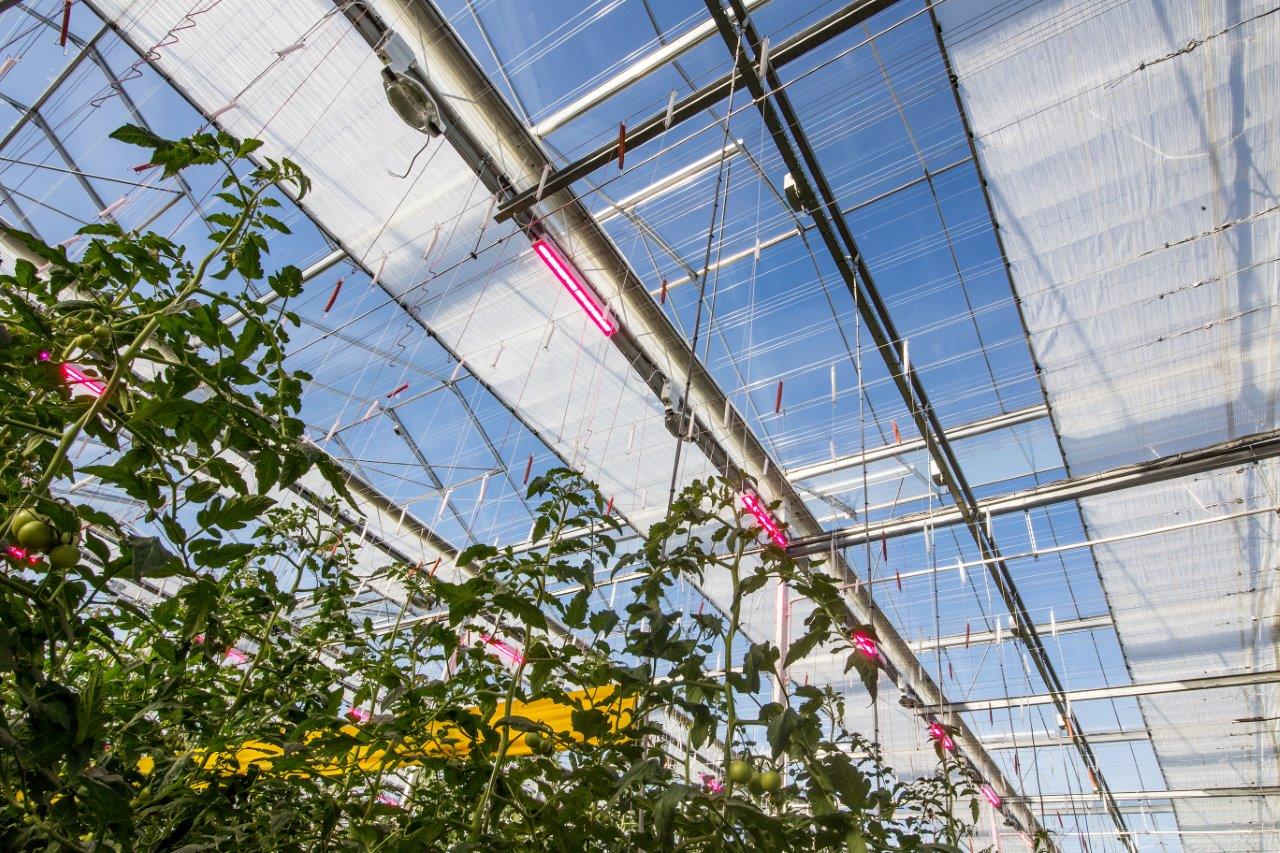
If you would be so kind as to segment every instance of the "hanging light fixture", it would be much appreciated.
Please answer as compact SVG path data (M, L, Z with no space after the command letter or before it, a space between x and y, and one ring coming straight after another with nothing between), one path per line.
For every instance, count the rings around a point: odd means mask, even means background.
M401 35L388 27L368 3L352 0L340 6L343 12L354 27L365 39L384 66L381 71L385 94L392 109L406 125L431 137L440 136L444 131L444 123L439 106L429 87L426 73L413 49Z
M758 495L751 491L744 491L741 496L744 508L752 515L760 526L777 546L781 548L786 548L789 541Z
M62 364L61 372L73 396L78 392L86 393L96 397L101 397L106 391L106 383L89 375L85 371L75 364L69 362Z
M501 656L517 666L524 662L524 656L514 646L488 634L480 634L486 645L490 647Z
M980 789L983 796L993 809L999 809L1002 804L1002 799L990 784L983 784Z
M534 251L605 337L612 336L619 328L583 282L577 272L559 251L555 245L543 236L532 243Z

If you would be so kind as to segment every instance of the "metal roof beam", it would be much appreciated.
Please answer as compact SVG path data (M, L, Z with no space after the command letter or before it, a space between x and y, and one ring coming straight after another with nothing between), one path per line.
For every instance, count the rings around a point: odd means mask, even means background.
M631 64L617 74L607 79L583 95L534 125L531 130L539 137L544 137L573 119L633 84L646 77L705 41L716 33L715 21L709 18L693 28ZM747 5L752 9L763 5L769 0L747 0Z
M89 58L100 70L113 90L118 94L129 112L140 126L148 130L152 130L151 125L141 111L137 104L124 88L118 77L110 66L96 42L90 43L73 33L68 32L68 40L78 47L89 51ZM19 3L18 7L27 14L55 31L60 31L61 23L52 18L43 14L26 3ZM179 173L173 177L179 185L183 194L194 211L199 211L200 206L191 187L183 174ZM212 231L212 226L201 217L201 221Z
M731 140L727 145L700 158L655 181L651 184L620 200L611 202L609 206L596 215L597 222L603 224L627 213L634 213L635 208L652 201L687 185L707 173L719 167L722 162L733 157L743 150L742 140Z
M934 435L929 447L949 492L962 502L975 500L944 437L920 379L899 356L903 345L819 162L807 139L774 66L760 71L761 42L741 0L730 0L735 21L719 0L705 0L713 18L777 150L796 183L801 198L811 200L813 222L851 295L921 435ZM900 674L919 699L931 694L941 704L942 688L927 677L916 656L863 587L849 590L881 639L882 653L898 664ZM1029 629L1024 638L1046 683L1058 682L1015 587L993 567L996 583L1016 623ZM965 755L982 777L1001 788L1012 789L1003 773L963 724L956 740L965 745ZM1032 833L1041 827L1031 810L1012 806L1005 814ZM973 515L970 527L985 556L996 551ZM1096 779L1103 779L1085 743L1081 742L1082 756ZM1116 826L1123 828L1123 817L1114 815ZM1069 717L1069 708L1063 703L1062 712Z
M1156 484L1236 465L1251 464L1280 455L1280 429L1251 434L1196 450L1082 476L1068 478L1010 494L983 499L976 503L981 516L994 518L1007 514L1132 488ZM840 549L921 532L963 522L965 517L957 507L951 506L827 532L814 537L796 537L788 550L794 556L826 553L833 548Z
M989 750L1032 749L1072 746L1073 742L1065 733L1055 734L1025 732L1011 736L1007 735L982 739L983 746ZM1085 733L1091 744L1150 741L1150 732L1144 729L1136 730L1118 730L1111 730Z
M1280 683L1280 669L1255 672L1093 688L1066 691L1065 696L1072 703L1087 701L1181 693L1202 690L1257 686ZM920 712L926 714L989 711L1050 704L1055 700L1051 694L1037 694L1024 696L1006 697L984 700L972 700L920 706Z
M810 465L787 469L786 474L791 480L802 480L833 473L896 457L903 454L927 449L924 438L917 437L896 443ZM1040 404L997 415L945 430L947 441L953 441L985 434L1042 419L1048 415L1048 407Z
M961 647L973 644L982 644L1018 638L1019 634L1016 626L1004 631L982 631L942 637L936 640L932 639L919 640L911 643L913 651L920 653L941 649ZM1046 633L1060 634L1082 632L1114 627L1112 616L1108 613L1095 616L1038 624L1037 630Z
M708 273L721 270L748 258L753 258L757 251L770 248L809 231L813 227L800 222L796 226L758 241L758 245L736 252L713 261L707 268ZM972 162L971 158L966 156L949 164L930 170L927 174L908 180L873 197L856 203L842 210L843 215L849 215L959 167ZM682 277L670 279L667 283L668 291L696 280L696 275L688 274ZM661 287L649 291L655 297L660 297Z
M770 67L779 68L805 55L893 5L898 0L861 0L816 23L770 50ZM669 129L725 99L733 86L736 74L732 71L675 103L668 123L666 109L627 128L627 146L634 148L659 137ZM546 198L570 186L616 158L616 143L609 143L548 176L542 197ZM538 201L537 187L525 190L499 206L497 220L502 221L523 214Z
M1261 797L1280 796L1280 785L1268 785L1189 789L1129 791L1112 793L1115 799L1131 801L1219 798L1244 797ZM1033 795L1011 798L1021 802L1047 805L1060 804L1064 805L1095 802L1099 799L1099 794L1082 792Z

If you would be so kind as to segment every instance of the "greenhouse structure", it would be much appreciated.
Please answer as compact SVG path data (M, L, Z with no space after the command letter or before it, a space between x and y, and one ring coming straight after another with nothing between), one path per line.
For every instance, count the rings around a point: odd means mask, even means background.
M1252 0L0 0L0 849L19 851L1083 851L1280 851L1280 42L1280 3Z

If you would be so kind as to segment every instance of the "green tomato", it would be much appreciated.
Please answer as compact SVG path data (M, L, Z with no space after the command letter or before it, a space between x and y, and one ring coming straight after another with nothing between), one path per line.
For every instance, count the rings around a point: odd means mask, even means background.
M73 338L68 346L63 352L64 359L79 351L84 351L89 349L94 345L95 340L92 334L80 334Z
M27 524L33 522L41 520L35 513L27 509L20 509L13 517L10 523L10 531L16 535L17 531Z
M61 544L49 551L48 558L51 566L57 569L68 569L78 565L82 554L78 548L70 544Z
M524 737L525 743L532 753L540 755L545 741L542 735L535 731L526 733Z
M760 774L760 785L764 791L772 793L779 791L782 786L782 779L779 773L773 770L768 770Z
M758 796L763 794L764 790L760 774L756 773L753 773L747 785L748 791L753 794Z
M17 539L19 544L26 549L38 551L46 551L57 543L57 533L55 529L43 521L31 521L21 527L17 532Z
M728 779L736 785L740 785L748 783L752 778L754 774L754 769L750 763L741 759L734 759L730 764L728 774Z

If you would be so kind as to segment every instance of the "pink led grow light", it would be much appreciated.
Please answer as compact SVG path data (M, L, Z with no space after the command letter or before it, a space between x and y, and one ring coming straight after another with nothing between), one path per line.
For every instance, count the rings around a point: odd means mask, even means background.
M748 511L776 545L781 548L787 547L788 540L758 495L750 491L744 491L741 496L744 508Z
M518 665L524 662L524 656L513 646L488 634L480 634L486 644L491 647L501 656Z
M62 368L63 377L73 392L79 388L97 397L101 397L106 391L106 383L90 376L77 366L71 363L63 363Z
M369 721L372 716L371 712L357 707L353 707L347 712L346 717L354 723L361 724Z
M955 744L953 740L947 732L945 728L940 722L934 721L928 727L928 733L931 738L946 751L950 752L955 750Z
M993 787L987 783L981 786L980 791L988 803L995 809L999 809L1002 804L1002 800Z
M538 239L533 244L534 251L566 289L592 321L605 336L612 336L617 330L617 326L582 282L576 272L562 256L556 247L546 239Z
M879 658L879 652L878 645L875 640L868 634L862 631L858 631L853 634L852 640L855 647L859 652L869 659L876 660Z

